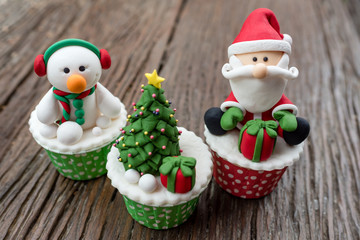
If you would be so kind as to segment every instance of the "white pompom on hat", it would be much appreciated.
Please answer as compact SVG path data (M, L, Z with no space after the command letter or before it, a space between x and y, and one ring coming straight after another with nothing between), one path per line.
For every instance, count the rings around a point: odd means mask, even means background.
M292 39L290 35L280 33L280 27L275 15L270 9L260 8L253 11L247 18L244 23L240 32L228 49L228 56L230 57L235 54L239 54L263 51L281 51L290 54L291 50Z

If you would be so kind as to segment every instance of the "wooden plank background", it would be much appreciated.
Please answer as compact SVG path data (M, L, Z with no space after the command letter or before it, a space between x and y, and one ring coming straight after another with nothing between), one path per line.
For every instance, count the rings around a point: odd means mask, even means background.
M360 239L360 153L359 149L360 115L360 2L356 0L309 0L297 1L277 0L272 1L260 0L246 1L226 0L179 0L163 1L159 0L65 1L6 1L0 1L0 221L0 239L228 239ZM82 38L108 50L112 56L113 66L104 73L101 81L108 89L122 100L129 110L132 101L139 99L139 86L146 81L143 74L156 68L167 81L162 85L177 109L178 123L203 137L203 114L210 107L220 105L230 91L229 83L221 76L221 67L227 60L227 48L235 38L248 14L257 7L271 7L279 20L282 32L290 34L294 40L290 64L299 68L301 74L297 80L289 83L286 93L298 106L301 115L309 120L312 127L302 158L285 173L279 185L271 195L257 200L245 200L234 197L219 188L213 180L203 195L195 213L186 223L174 229L163 231L150 230L135 223L127 212L121 196L105 176L92 181L76 182L60 176L50 162L45 152L32 138L27 123L30 113L50 86L45 78L37 78L32 68L33 59L58 40L70 37Z

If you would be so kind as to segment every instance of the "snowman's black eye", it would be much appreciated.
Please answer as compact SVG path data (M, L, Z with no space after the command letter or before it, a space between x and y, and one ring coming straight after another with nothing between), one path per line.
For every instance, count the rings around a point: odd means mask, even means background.
M79 69L81 72L85 71L85 67L84 66L80 66Z
M66 74L70 72L70 69L66 67L65 69L64 67L64 73L66 73Z
M257 57L253 57L253 61L256 62L257 61Z
M269 61L268 60L268 57L264 57L263 60L265 62Z

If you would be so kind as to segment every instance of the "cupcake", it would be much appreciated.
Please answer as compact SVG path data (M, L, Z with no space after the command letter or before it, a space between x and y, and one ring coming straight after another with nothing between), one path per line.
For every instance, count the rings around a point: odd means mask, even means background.
M112 184L122 195L129 213L138 223L153 229L166 229L175 227L186 221L196 208L200 194L205 190L212 177L212 167L211 154L203 141L192 132L177 126L177 121L174 117L176 109L170 108L171 101L166 100L160 84L163 80L155 71L151 74L146 74L150 84L141 87L142 96L138 103L133 103L134 113L128 116L129 125L124 128L116 146L112 147L106 167Z
M205 134L206 140L212 151L214 166L214 176L218 184L231 194L244 198L258 198L269 194L276 186L286 168L299 159L299 155L303 149L303 142L309 134L310 126L306 120L297 116L298 108L285 96L284 91L288 81L297 78L299 71L294 67L289 68L289 56L291 52L292 38L286 34L281 34L279 24L273 12L269 9L261 8L252 12L245 21L240 32L228 49L229 62L224 65L222 69L223 76L228 79L231 87L231 92L226 100L221 104L220 108L210 108L205 114L204 118L206 127Z
M43 55L37 56L34 62L34 70L38 76L46 76L53 86L45 95L32 113L29 121L30 131L37 142L45 149L56 169L64 176L76 180L86 180L98 177L106 173L106 159L111 147L121 133L120 128L126 124L126 111L124 105L103 86L98 82L101 75L102 69L108 69L111 64L111 58L106 50L98 48L89 42L78 39L65 39L50 46Z

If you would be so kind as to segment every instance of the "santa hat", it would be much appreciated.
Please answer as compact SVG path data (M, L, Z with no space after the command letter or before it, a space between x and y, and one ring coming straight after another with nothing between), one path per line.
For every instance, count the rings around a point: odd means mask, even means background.
M235 54L240 54L253 52L266 51L281 51L290 54L291 52L291 47L292 39L289 35L280 33L280 27L275 15L270 9L260 8L253 11L247 18L244 23L240 32L228 49L228 55L229 57Z

